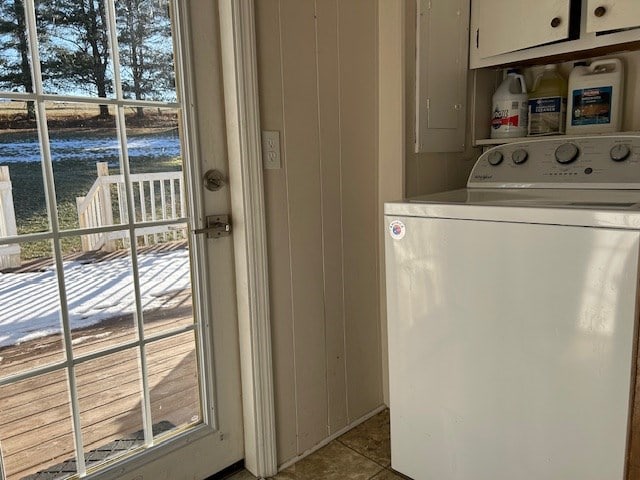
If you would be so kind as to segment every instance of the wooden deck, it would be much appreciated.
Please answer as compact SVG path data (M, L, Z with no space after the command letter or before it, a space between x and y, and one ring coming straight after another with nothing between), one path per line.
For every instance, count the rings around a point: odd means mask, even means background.
M9 480L18 480L73 459L74 449L66 372L59 371L0 387L0 437L5 473ZM142 429L141 380L137 348L83 363L76 367L76 380L85 453L93 451L103 457L115 455L117 451L105 452L117 440L130 438ZM194 334L190 332L153 343L147 346L147 360L152 420L153 425L178 426L201 419ZM63 356L60 337L56 335L0 349L0 371L4 376L61 360ZM75 355L81 355L121 344L136 337L132 315L107 320L98 325L73 332ZM144 312L145 335L149 336L193 322L190 290L166 296L163 307Z

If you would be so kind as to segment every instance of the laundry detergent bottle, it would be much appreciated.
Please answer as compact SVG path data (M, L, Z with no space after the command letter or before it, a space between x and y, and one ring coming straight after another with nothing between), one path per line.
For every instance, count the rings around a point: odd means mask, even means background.
M505 79L497 89L492 98L492 108L491 137L496 139L518 137L526 136L527 132L528 98L525 80L523 75L519 74L514 70L509 70Z
M623 77L624 70L622 60L615 58L596 60L588 66L576 66L571 73L569 79L569 96L568 100L566 134L603 133L620 131L622 127Z
M558 71L557 65L545 65L543 70L537 77L533 88L529 95L528 128L528 136L540 135L561 134L565 132L566 105L567 99L567 81Z

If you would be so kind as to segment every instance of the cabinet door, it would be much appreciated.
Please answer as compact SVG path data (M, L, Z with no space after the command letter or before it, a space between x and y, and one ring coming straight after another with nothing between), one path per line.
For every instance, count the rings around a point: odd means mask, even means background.
M602 32L640 26L640 2L637 0L587 0L587 10L586 14L587 22L587 32Z
M472 44L476 47L481 58L485 58L566 39L569 39L570 13L570 0L477 0L472 3L472 25L476 27L472 31ZM627 0L632 3L638 0Z

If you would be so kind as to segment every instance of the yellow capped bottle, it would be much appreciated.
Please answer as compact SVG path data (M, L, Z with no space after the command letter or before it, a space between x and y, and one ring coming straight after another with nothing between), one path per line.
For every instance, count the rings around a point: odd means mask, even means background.
M538 135L546 135L561 134L565 132L565 127L567 96L567 80L558 72L557 65L546 65L541 73L537 76L534 87L529 96L528 127L528 134L533 136Z

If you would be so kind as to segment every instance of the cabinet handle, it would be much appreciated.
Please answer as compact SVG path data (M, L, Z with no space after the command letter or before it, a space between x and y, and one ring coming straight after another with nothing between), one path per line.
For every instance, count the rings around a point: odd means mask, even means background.
M559 17L554 17L551 22L551 26L552 28L556 28L561 25L562 21L563 20Z
M603 17L606 13L607 9L603 6L598 6L594 11L594 15L597 17Z

